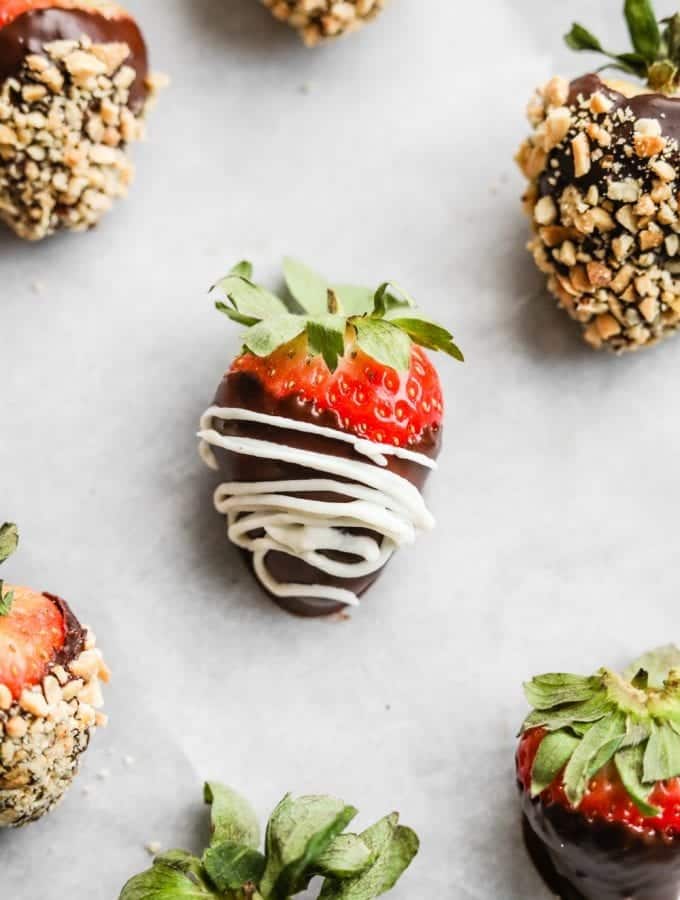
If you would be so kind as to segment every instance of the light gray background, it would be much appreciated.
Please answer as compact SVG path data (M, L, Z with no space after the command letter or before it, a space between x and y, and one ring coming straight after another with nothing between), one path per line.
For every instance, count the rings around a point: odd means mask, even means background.
M3 898L115 900L126 877L148 865L144 842L191 846L201 841L201 779L219 778L242 788L265 814L285 792L334 792L361 807L363 824L397 806L422 836L423 852L393 897L542 900L548 897L524 856L518 826L513 770L514 736L525 710L520 684L531 673L557 667L589 671L603 662L622 665L644 648L673 638L677 600L678 423L676 393L680 343L619 360L583 348L573 325L553 307L524 249L527 227L518 205L522 184L511 157L525 130L523 111L531 89L555 71L576 75L592 62L570 57L559 41L573 14L605 34L618 17L619 2L555 4L536 1L395 0L378 24L340 44L308 52L254 0L138 0L129 4L145 25L156 67L174 78L150 121L150 141L136 150L138 182L131 196L95 233L27 245L4 233L0 239L1 347L0 517L19 521L24 545L3 576L61 593L95 629L116 676L106 695L111 727L97 736L79 781L59 811L31 829L0 835ZM350 623L296 621L280 612L261 594L226 541L223 524L210 505L215 479L196 459L196 423L238 345L236 329L212 311L206 288L234 260L248 256L273 280L281 257L292 251L336 279L372 283L394 277L454 331L469 359L465 366L440 360L448 403L445 455L428 493L439 529L399 555Z

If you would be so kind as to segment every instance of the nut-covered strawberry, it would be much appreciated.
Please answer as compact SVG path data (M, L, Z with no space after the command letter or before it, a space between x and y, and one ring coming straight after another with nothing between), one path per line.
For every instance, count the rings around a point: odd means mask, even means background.
M108 681L109 674L92 634L81 626L66 603L58 597L23 587L11 586L0 581L0 827L19 826L38 819L58 803L77 773L80 755L86 750L97 727L105 723L105 717L98 710L102 704L100 681ZM0 563L16 550L18 539L16 526L7 523L0 528Z
M388 1L386 0L315 0L261 0L278 21L285 22L297 30L306 45L311 48L326 41L355 31L378 16Z
M613 54L604 51L599 40L581 25L574 25L566 40L573 49L605 53L612 67L647 81L646 85L591 74L570 82L556 77L538 91L527 109L533 132L519 150L518 163L530 182L524 200L536 234L529 246L538 267L547 275L549 289L572 318L580 323L585 340L592 346L622 352L648 346L677 331L680 324L680 223L678 203L680 164L680 101L676 96L680 78L680 12L659 25L649 0L625 0L625 14L634 47L633 53Z
M229 539L251 556L254 571L262 586L286 609L304 615L326 615L358 603L358 597L374 582L395 550L435 524L419 492L439 453L443 420L443 399L439 377L424 349L440 350L462 361L462 356L448 331L422 317L410 298L386 282L377 291L351 286L333 286L306 266L289 258L284 264L289 296L285 301L253 282L250 263L240 263L218 284L227 301L216 304L231 319L247 327L242 352L231 365L200 425L204 461L226 472L229 481L216 489L216 509L227 516Z
M680 892L680 650L672 645L652 652L633 663L623 675L603 668L594 675L548 674L536 677L524 687L533 710L524 722L516 761L528 847L537 865L555 892L568 900L676 900Z
M84 0L0 0L0 216L22 239L39 240L61 229L80 231L93 227L118 198L125 195L135 173L126 146L142 137L144 116L155 82L149 75L147 49L138 25L126 11L112 3Z

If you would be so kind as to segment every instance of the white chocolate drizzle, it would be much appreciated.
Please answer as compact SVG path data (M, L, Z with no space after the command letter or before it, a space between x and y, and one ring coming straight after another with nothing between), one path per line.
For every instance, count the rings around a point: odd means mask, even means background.
M199 433L201 457L210 468L218 469L213 447L238 454L296 465L319 473L319 477L268 482L237 482L220 484L215 493L215 508L227 518L229 540L253 554L254 572L264 588L279 598L312 598L356 606L359 602L355 592L334 586L279 583L266 567L266 555L275 550L299 559L322 572L336 578L366 577L381 569L399 546L414 542L418 532L431 530L435 524L420 492L410 481L387 469L387 456L395 456L433 470L437 463L425 455L404 448L374 443L355 435L307 422L244 409L212 406L202 416ZM214 420L258 423L285 430L297 431L351 444L357 453L366 457L366 462L334 456L257 438L221 434L213 428ZM323 551L337 551L359 557L355 562L331 560ZM309 493L337 494L342 500L325 501L303 496ZM347 532L358 527L379 533L380 539Z

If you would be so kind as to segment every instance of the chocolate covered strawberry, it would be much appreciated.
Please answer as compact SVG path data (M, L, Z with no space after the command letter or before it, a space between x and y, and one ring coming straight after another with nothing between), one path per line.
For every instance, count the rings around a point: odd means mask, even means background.
M59 802L78 770L79 760L97 727L105 723L105 717L97 711L102 704L99 682L108 680L109 674L92 634L81 626L66 603L58 597L23 587L10 586L0 581L0 826L19 826L38 819ZM18 535L15 525L6 524L0 528L0 562L4 562L17 547Z
M590 346L622 352L648 346L677 331L680 324L680 222L678 204L680 161L680 99L676 96L680 79L680 13L659 24L649 0L627 0L624 10L633 43L633 52L614 55L604 50L599 40L580 25L574 25L566 40L573 49L605 53L611 66L648 83L624 81L593 73L571 82L556 77L538 91L527 109L533 132L519 151L518 163L530 182L524 205L532 220L535 234L529 247L539 268L547 275L549 288L569 315L581 324L583 335Z
M680 893L680 650L671 646L649 653L633 664L623 676L604 668L589 677L566 674L548 674L535 678L524 687L533 710L524 723L516 759L527 841L531 854L553 890L566 900L676 900Z
M261 0L278 20L285 22L297 30L307 47L314 47L321 43L355 31L378 16L388 1L386 0L323 0Z
M215 491L216 508L227 516L230 540L252 556L253 571L264 588L285 608L304 615L325 615L358 603L357 598L372 584L398 546L413 541L418 532L434 526L420 491L439 453L443 420L443 399L439 377L424 349L440 350L462 361L462 356L447 330L423 318L410 299L387 283L374 290L348 286L332 286L306 266L287 259L284 270L290 296L284 300L252 282L251 264L241 263L218 285L227 300L217 308L247 328L242 352L231 365L201 423L202 450L206 463L225 472L229 480Z
M61 229L80 231L93 227L118 198L125 195L135 173L127 151L127 145L143 135L143 119L153 86L149 75L146 45L138 26L129 14L116 4L86 0L0 0L0 217L24 239L39 240Z

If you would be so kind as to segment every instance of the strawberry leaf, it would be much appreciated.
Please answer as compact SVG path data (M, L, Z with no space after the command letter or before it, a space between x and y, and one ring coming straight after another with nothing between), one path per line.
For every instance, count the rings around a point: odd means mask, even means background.
M307 334L310 350L314 355L322 355L330 372L334 372L337 368L339 358L344 354L345 346L345 338L346 320L344 316L336 315L329 315L309 320L307 326Z
M651 785L642 784L643 762L645 751L643 745L639 744L622 750L615 755L614 760L618 773L625 788L637 807L644 816L653 817L660 815L662 811L648 802L652 789Z
M257 848L260 843L260 826L256 815L248 801L235 791L230 788L215 782L207 782L204 787L204 802L211 806L211 819L212 843L217 844L225 842L237 843L252 848Z
M676 66L680 65L680 12L662 21L666 26L663 36L663 41L668 49L668 54L669 58Z
M369 356L381 363L398 371L408 371L410 366L411 350L411 338L392 323L383 320L366 317L353 320L357 335L357 342L360 348Z
M173 851L156 859L152 868L130 879L121 892L119 900L207 900L211 898L218 900L218 894L214 892L207 882L199 860L182 851Z
M577 22L565 37L566 44L573 50L595 52L605 55L610 61L605 68L611 67L647 80L649 88L672 94L676 92L680 75L680 19L677 15L663 21L667 26L662 33L656 18L651 0L625 0L624 12L634 51L616 54L605 49L599 39Z
M331 288L339 298L343 310L348 316L361 315L372 313L374 306L375 291L369 288L349 285L338 285Z
M261 320L288 311L286 306L280 298L263 288L255 284L242 274L231 273L215 285L212 290L220 289L232 307L242 314Z
M347 350L347 342L353 342L355 333L358 346L377 362L400 371L409 371L412 343L445 353L463 362L463 357L450 332L425 318L407 293L391 282L384 282L374 293L363 287L352 285L329 286L326 280L306 265L292 258L287 258L284 263L286 282L291 295L289 303L252 282L252 265L246 261L239 262L214 288L223 291L225 299L214 304L218 311L248 329L244 337L244 350L264 358L305 332L310 355L322 356L330 371L334 371Z
M651 735L647 744L644 756L644 767L643 780L645 784L661 781L680 776L680 735L667 723L652 723Z
M415 301L404 291L392 282L384 282L376 291L374 297L374 302L373 315L379 318L383 318L387 312L396 308L416 307Z
M374 859L374 855L363 840L358 835L350 834L342 834L335 839L327 849L315 860L314 867L316 873L327 877L343 879L354 877L365 871Z
M565 41L572 50L579 51L605 52L601 43L591 32L578 23L573 23L571 30L565 37Z
M321 855L354 817L357 811L335 798L322 796L309 796L297 798L287 795L274 810L267 826L266 845L267 866L260 884L260 891L265 897L285 900L289 895L303 889L305 885L293 890L294 885L305 880L314 860Z
M238 275L249 281L252 281L253 273L253 266L251 262L245 260L234 265L230 271L229 275Z
M4 594L4 582L0 579L0 617L5 617L10 614L14 598L14 591L9 591Z
M245 315L234 308L225 304L218 300L215 304L215 308L224 314L233 321L245 326L250 327L258 323L261 319L254 317Z
M243 845L229 841L221 843L210 847L203 856L203 866L211 882L222 893L243 888L243 885L259 883L266 865L265 858L259 851Z
M263 320L249 328L244 337L244 346L257 356L265 358L270 355L277 349L293 340L305 331L308 321L302 316L287 313Z
M319 859L327 852L333 841L341 835L344 830L359 812L354 807L345 806L332 821L311 836L301 856L289 862L279 874L271 894L271 900L286 900L291 896L307 888L311 880L318 871Z
M581 739L563 729L545 736L540 745L532 769L531 796L537 796L553 783L573 754Z
M625 672L624 677L632 682L639 682L643 688L662 688L668 676L672 670L680 670L680 648L671 644L659 648L644 655L631 664Z
M294 258L286 257L283 267L286 283L291 294L302 307L304 311L314 316L323 315L327 310L327 297L329 285L325 279L309 267Z
M426 320L418 318L391 318L389 321L409 336L413 342L425 348L435 351L442 351L461 362L464 362L464 356L453 340L453 335L444 328Z
M19 538L18 530L16 525L12 523L5 523L0 528L0 563L6 561L16 550L18 546Z
M565 771L564 780L565 791L571 804L577 808L583 799L589 781L614 755L619 749L626 733L626 723L624 714L616 713L600 720L590 729L580 742L570 759Z
M318 900L371 900L391 890L416 856L419 849L419 841L417 835L410 829L399 825L399 816L395 813L386 817L362 833L360 837L374 856L374 861L365 871L356 877L345 880L329 879L325 881Z
M529 730L536 727L544 727L551 732L567 727L572 727L577 723L593 723L603 719L612 709L612 705L604 690L600 690L596 695L582 702L572 703L546 710L536 710L528 716L524 723L523 730Z
M550 673L541 676L537 676L524 685L524 691L529 703L537 710L548 710L560 705L585 701L592 697L601 687L601 679L558 673Z
M657 58L660 50L661 40L661 34L653 8L650 0L625 0L624 12L633 45L637 53L649 63L654 62Z

